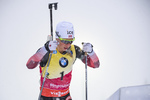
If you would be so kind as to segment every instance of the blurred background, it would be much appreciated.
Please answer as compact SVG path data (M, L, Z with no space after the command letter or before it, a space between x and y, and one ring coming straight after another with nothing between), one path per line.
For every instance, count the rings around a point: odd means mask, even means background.
M68 21L73 23L75 31L75 35L76 39L74 43L82 48L82 42L89 42L93 44L94 50L97 54L101 63L100 68L96 69L88 68L88 96L89 100L105 100L110 97L113 93L121 87L131 86L142 85L150 84L150 24L150 0L81 0L0 0L0 50L1 48L0 57L0 61L1 65L0 70L0 96L1 100L37 100L40 92L39 87L39 82L40 76L38 67L31 70L27 69L26 64L27 60L46 42L47 37L50 33L50 15L48 7L48 3L58 2L58 10L53 11L53 25L55 31L56 24L61 21ZM76 60L73 69L73 75L70 88L71 94L73 100L85 100L85 71L84 64L80 60Z

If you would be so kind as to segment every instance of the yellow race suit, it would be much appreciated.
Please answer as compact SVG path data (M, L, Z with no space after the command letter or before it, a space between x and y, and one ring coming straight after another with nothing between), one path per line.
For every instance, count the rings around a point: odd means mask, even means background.
M42 96L49 97L61 97L67 95L69 92L69 88L71 80L72 74L72 68L74 63L77 57L83 61L84 64L85 60L84 53L79 47L75 45L71 45L69 52L70 53L66 52L65 51L62 55L56 48L56 51L54 51L51 58L50 63L48 67L48 72L45 74L47 74L43 89L42 94ZM50 53L46 53L44 57L39 61L38 56L38 52L35 54L28 60L27 65L28 68L31 69L35 68L39 63L40 61L40 67L41 79L41 83L40 85L42 86L43 81L46 70L47 64L48 64L48 60L50 57ZM99 60L95 52L94 52L90 55L88 55L87 63L88 65L89 66L93 68L98 68L100 64L99 61Z

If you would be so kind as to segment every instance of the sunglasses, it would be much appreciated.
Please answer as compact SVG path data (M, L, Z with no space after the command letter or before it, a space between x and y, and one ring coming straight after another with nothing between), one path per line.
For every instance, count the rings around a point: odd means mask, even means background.
M72 44L75 39L74 37L72 40L69 40L58 37L61 41L62 43L67 44Z

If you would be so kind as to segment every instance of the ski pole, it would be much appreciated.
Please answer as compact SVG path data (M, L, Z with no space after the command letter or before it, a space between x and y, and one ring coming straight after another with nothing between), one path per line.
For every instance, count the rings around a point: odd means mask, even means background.
M52 8L54 7L55 10L57 10L57 4L59 3L51 3L50 5L49 3L50 15L50 23L51 29L50 27L51 30L51 34L53 40L53 26L52 13Z
M88 100L88 89L87 76L87 52L85 52L84 56L85 54L85 96L86 100ZM84 43L85 42L82 42L82 46Z
M41 89L38 100L40 100L43 89L46 78L46 76L49 74L47 73L49 66L52 54L53 50L52 52L51 50L50 55L47 66L46 70L43 81Z
M51 34L52 38L51 38L53 41L53 26L52 13L52 8L54 7L56 11L57 9L57 3L51 3L50 5L49 3L50 15L50 22L51 30ZM47 66L46 70L43 81L41 89L38 100L42 99L41 98L41 96L43 89L46 78L46 76L49 74L47 73L51 59L53 51L52 52L51 50L50 55Z
M85 86L86 96L86 100L88 100L88 93L87 84L88 86L87 81L87 53L85 51Z

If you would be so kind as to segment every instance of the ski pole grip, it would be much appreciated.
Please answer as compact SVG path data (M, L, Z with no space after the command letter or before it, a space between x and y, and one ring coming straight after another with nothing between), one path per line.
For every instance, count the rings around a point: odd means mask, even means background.
M58 2L54 3L50 3L49 6L49 8L51 11L54 5L54 9L57 10L57 6Z
M84 55L87 56L87 52L86 51ZM84 43L85 42L82 42L82 46Z

